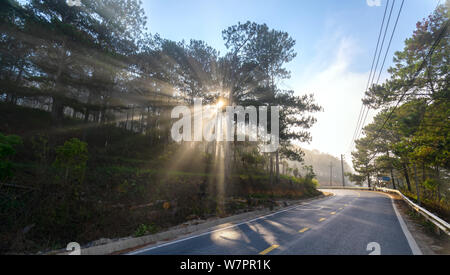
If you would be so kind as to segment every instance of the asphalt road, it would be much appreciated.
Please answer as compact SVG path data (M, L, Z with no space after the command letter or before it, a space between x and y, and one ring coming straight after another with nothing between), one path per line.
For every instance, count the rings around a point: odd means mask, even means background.
M372 253L384 255L402 255L421 254L414 240L398 216L391 200L388 196L376 192L348 190L333 190L334 196L316 200L264 217L223 229L138 250L128 254L161 255L276 255L284 254L305 255L368 255Z

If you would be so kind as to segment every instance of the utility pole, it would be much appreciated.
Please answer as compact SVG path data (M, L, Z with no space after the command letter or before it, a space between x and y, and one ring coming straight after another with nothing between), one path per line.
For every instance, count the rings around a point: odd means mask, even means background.
M332 169L333 165L331 161L330 163L330 186L332 186Z
M345 183L344 172L343 157L342 153L341 155L341 163L342 177L342 181L343 187L345 187Z

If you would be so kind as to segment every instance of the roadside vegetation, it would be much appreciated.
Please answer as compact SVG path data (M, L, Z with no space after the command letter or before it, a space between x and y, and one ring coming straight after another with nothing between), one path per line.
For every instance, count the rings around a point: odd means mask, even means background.
M386 176L391 178L390 186L399 189L406 195L429 210L450 222L450 138L449 134L450 118L450 92L449 61L450 57L449 0L445 3L439 6L429 17L418 23L412 37L406 40L404 50L396 53L394 59L394 65L389 69L390 77L384 84L371 87L363 100L366 106L379 111L373 122L363 129L364 137L356 141L356 150L353 154L353 164L357 173L350 176L353 181L370 186L380 185L379 177Z
M277 185L270 184L270 176L264 168L268 160L256 153L252 158L248 154L238 155L239 161L223 190L219 190L217 175L214 171L214 162L210 155L192 144L192 148L173 143L159 148L151 145L145 135L134 133L112 126L94 127L86 134L76 124L83 125L82 121L72 121L73 129L47 135L59 129L45 126L51 124L51 115L43 111L26 109L22 107L7 106L3 102L0 106L3 113L8 112L12 120L0 120L0 125L21 122L25 129L21 133L22 137L1 135L2 156L1 163L2 170L0 216L3 222L0 226L2 251L34 251L61 248L72 240L85 243L102 238L118 238L131 235L142 236L194 219L205 219L216 216L226 216L263 207L274 207L277 199L296 199L316 196L320 194L316 189L317 182L312 171L299 178L282 174ZM106 131L111 139L106 147L103 143L102 136ZM172 171L168 169L174 162L178 163ZM179 158L184 154L188 157L183 160Z

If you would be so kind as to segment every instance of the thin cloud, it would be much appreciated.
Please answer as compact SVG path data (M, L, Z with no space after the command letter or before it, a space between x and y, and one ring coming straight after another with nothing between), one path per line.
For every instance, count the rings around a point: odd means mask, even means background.
M377 7L381 6L381 0L366 0L367 5L370 7Z
M356 72L351 70L351 65L357 58L361 51L358 41L348 37L341 37L324 44L331 44L335 45L334 56L328 60L327 66L308 77L309 79L300 86L298 90L303 92L314 93L316 101L324 108L324 112L315 115L318 120L311 130L313 139L311 144L300 144L307 149L316 149L337 156L346 152L353 134L357 118L361 105L361 101L367 82L368 72ZM350 164L351 156L347 156L347 159ZM370 121L371 117L367 119Z

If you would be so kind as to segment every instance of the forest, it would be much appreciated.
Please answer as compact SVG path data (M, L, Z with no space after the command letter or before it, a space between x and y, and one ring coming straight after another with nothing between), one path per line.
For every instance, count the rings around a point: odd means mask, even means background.
M0 3L0 253L38 252L64 248L71 240L85 244L101 238L116 238L149 234L191 220L217 216L221 217L261 207L274 207L276 198L295 199L319 195L313 167L301 165L299 174L283 166L286 161L304 162L304 152L292 142L307 142L312 139L309 130L316 121L313 114L323 110L310 94L298 95L297 91L280 89L279 82L291 76L285 66L298 55L293 49L296 42L288 33L252 22L238 23L223 30L222 35L227 52L220 53L205 42L196 40L178 42L165 39L147 29L147 20L140 0L83 0L81 6L68 6L64 0L39 0L23 1L7 0ZM173 142L170 135L172 109L177 105L191 106L198 97L207 106L226 99L228 105L251 106L280 106L280 148L272 153L260 153L257 144L248 141L222 142Z
M449 0L437 8L429 17L418 23L412 36L406 40L404 49L395 53L393 66L388 70L389 78L384 84L372 86L366 93L363 102L368 108L379 111L373 121L363 129L364 137L355 141L356 149L353 153L353 163L356 173L351 175L352 181L369 186L380 185L379 178L385 176L390 178L389 187L400 190L419 204L436 213L448 221L450 217L450 157L449 153L450 143L449 131L450 121L450 80L449 75L450 63Z

